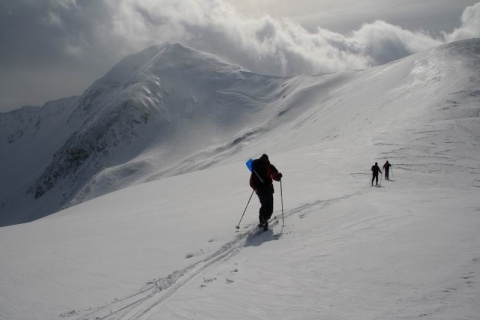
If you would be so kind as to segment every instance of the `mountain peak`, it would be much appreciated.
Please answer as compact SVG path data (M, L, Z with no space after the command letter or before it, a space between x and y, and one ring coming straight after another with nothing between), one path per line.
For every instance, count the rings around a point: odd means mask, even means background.
M164 43L166 44L157 45L147 48L137 53L128 56L123 59L108 72L102 79L107 80L114 79L118 81L125 80L143 72L152 72L157 73L167 69L175 69L182 70L188 68L197 68L202 71L221 72L237 72L244 69L238 66L232 65L222 61L216 57L207 53L201 52L177 43Z
M36 199L43 198L45 194L61 193L62 205L81 202L92 194L103 194L113 186L116 190L134 181L144 179L148 168L157 167L160 160L162 170L191 155L209 146L212 135L222 135L218 140L228 139L243 127L248 115L240 111L246 108L261 108L264 97L279 87L281 79L271 80L271 77L243 73L241 68L228 64L209 54L200 52L179 44L165 44L151 47L123 59L102 78L89 87L76 104L68 120L72 133L53 156L53 160L34 183L28 187L28 192ZM232 103L232 98L243 102L240 109L236 103ZM141 155L153 150L147 159ZM224 120L236 114L226 125Z

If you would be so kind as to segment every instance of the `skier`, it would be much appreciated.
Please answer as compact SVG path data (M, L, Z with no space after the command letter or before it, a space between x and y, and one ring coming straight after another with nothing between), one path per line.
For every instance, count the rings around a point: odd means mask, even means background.
M372 180L371 184L373 187L373 183L375 179L376 181L376 185L378 185L378 174L379 172L382 173L379 166L377 162L375 162L375 165L371 167L372 175Z
M259 227L263 227L266 231L268 228L268 220L272 217L274 200L273 198L274 188L272 179L276 181L280 181L283 175L270 163L267 155L263 154L259 159L254 159L252 165L252 172L250 178L250 185L255 191L259 199L261 206L259 210Z
M388 180L389 180L389 170L391 166L391 165L388 160L387 160L385 164L384 163L383 167L385 171L385 179Z

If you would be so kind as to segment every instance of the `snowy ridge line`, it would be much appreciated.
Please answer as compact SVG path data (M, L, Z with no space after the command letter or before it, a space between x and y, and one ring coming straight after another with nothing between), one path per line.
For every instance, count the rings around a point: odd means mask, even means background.
M154 181L164 177L179 175L188 173L197 170L203 170L221 161L222 156L235 154L244 147L241 145L249 142L260 134L269 131L261 127L256 127L249 130L234 137L230 140L220 145L213 146L213 147L196 153L161 171L148 176L144 181L147 182Z

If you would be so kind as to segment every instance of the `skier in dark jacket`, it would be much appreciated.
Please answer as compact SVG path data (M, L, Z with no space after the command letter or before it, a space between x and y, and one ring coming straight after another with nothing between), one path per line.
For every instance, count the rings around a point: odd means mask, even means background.
M388 180L389 180L389 170L391 166L391 165L388 160L387 160L385 164L383 166L385 173L385 179Z
M373 183L375 179L376 181L376 185L378 185L378 176L379 172L382 173L379 166L377 162L375 162L375 165L371 167L372 175L372 181L371 183L373 187Z
M273 192L274 194L273 180L280 181L283 175L270 163L267 155L263 154L260 158L253 161L252 166L252 172L250 178L250 185L255 191L260 201L261 206L259 212L259 226L262 226L265 230L268 229L268 222L273 212Z

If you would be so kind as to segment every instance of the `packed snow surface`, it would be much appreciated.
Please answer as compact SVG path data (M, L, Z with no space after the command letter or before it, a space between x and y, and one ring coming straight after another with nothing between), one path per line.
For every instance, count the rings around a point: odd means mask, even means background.
M216 75L244 72L257 82L257 92L249 98L229 92L229 106L236 110L231 117L242 117L241 122L231 118L227 111L215 121L226 136L202 126L200 139L193 129L181 142L199 141L204 151L180 146L182 154L177 158L174 147L170 149L172 162L167 168L155 167L131 186L89 200L33 222L0 228L0 319L416 319L478 319L480 295L480 40L470 40L450 44L372 69L320 76L265 80L234 67L223 66ZM283 174L282 183L275 183L275 218L267 232L257 230L259 202L248 185L249 173L244 161L267 152L271 161ZM390 180L381 179L378 186L371 186L371 167L376 161L381 167L387 159L392 165ZM162 152L160 140L155 140L135 156L135 161L149 161ZM207 107L191 114L190 123L207 118ZM110 169L109 179L124 179L123 172ZM267 93L259 108L254 105L262 92ZM230 121L238 127L228 131ZM242 109L245 101L251 102L249 108Z

